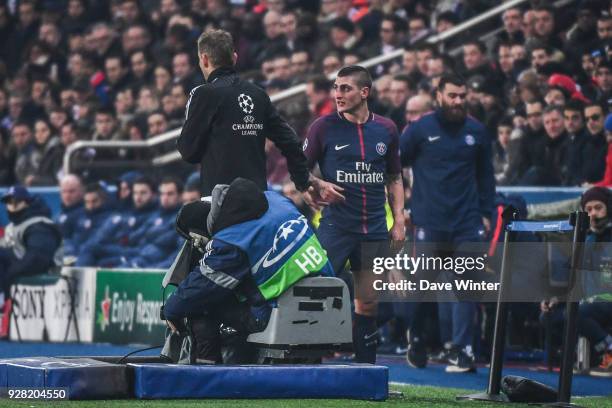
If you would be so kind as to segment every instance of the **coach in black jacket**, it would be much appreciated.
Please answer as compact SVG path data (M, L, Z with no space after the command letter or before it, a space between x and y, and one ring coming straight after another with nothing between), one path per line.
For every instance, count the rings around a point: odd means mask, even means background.
M280 116L264 90L251 83L241 80L233 68L237 59L231 35L223 30L214 30L202 34L198 40L199 65L208 83L193 88L186 109L186 120L176 146L185 161L192 163L201 163L202 196L210 195L213 187L218 184L230 184L237 176L250 179L263 189L267 189L266 176L266 158L264 148L266 138L272 140L286 158L290 175L299 191L305 191L309 184L309 173L300 141L294 131Z

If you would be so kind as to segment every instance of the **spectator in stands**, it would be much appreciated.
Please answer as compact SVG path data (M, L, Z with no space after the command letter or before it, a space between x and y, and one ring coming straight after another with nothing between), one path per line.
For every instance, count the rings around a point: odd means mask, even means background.
M73 232L70 237L64 236L64 262L70 265L75 263L82 248L86 248L94 237L99 228L115 213L107 191L100 182L88 184L85 188L83 201L84 205L82 210L77 213Z
M428 26L427 17L423 15L419 14L414 14L409 18L408 25L408 44L414 44L422 40L427 37L430 33Z
M342 62L339 53L335 51L332 51L327 53L324 57L322 61L322 68L323 74L327 77L337 71L342 67Z
M114 112L109 108L101 108L96 111L95 116L95 131L92 137L92 140L118 140L122 137L118 131L117 122Z
M494 81L499 77L498 73L489 63L486 56L486 48L483 43L477 40L474 40L463 43L463 61L464 69L462 73L465 78L469 78L476 75L481 75L486 79L490 79Z
M594 69L594 79L597 85L597 92L594 98L601 104L607 106L612 96L612 75L611 66L610 62L603 61Z
M380 29L380 43L374 53L368 53L367 56L372 57L378 55L384 55L392 52L401 47L405 39L406 33L406 25L404 20L395 15L387 14L382 19Z
M536 43L531 49L531 64L532 68L537 69L542 67L546 64L551 61L552 55L552 49L548 46L543 43Z
M192 64L189 53L185 52L179 52L172 58L172 64L173 82L183 82L187 89L191 89L199 85L203 82L201 76Z
M313 65L312 62L312 58L309 52L305 50L295 50L291 55L291 75L294 79L292 84L297 84L306 82L308 76L312 74Z
M546 5L541 5L533 9L534 15L534 19L533 34L537 40L545 44L558 50L563 50L563 43L560 37L556 33L554 8Z
M606 167L603 179L596 183L595 185L605 187L612 186L612 114L608 114L605 123L605 128L607 143L608 143L606 161Z
M0 240L0 290L8 294L10 286L18 277L50 273L53 268L62 266L62 236L59 228L50 218L50 210L41 198L30 194L26 188L18 185L12 187L2 196L1 201L5 204L10 223L5 227L4 235Z
M172 77L170 71L167 67L162 65L157 65L154 70L154 76L155 90L160 93L165 91L170 85L172 81Z
M84 214L84 207L83 203L84 191L83 185L80 176L73 174L66 174L60 181L60 189L61 211L56 218L55 221L60 229L64 242L65 249L74 245L75 232L78 220Z
M611 251L610 242L612 242L612 225L610 218L612 195L608 189L603 187L593 187L585 192L581 199L581 208L590 216L590 229L586 239L585 250L586 254L585 271L585 289L589 297L588 301L580 303L578 314L578 333L588 339L595 358L600 361L600 365L589 373L598 376L612 377L612 333L609 329L612 325L612 279L610 275L608 262Z
M396 75L391 82L390 89L390 108L385 116L389 117L396 125L398 129L403 129L406 123L405 120L405 108L408 98L414 95L414 86L411 82L409 77L405 75Z
M420 75L426 77L428 72L428 62L436 53L436 49L430 44L424 43L416 48L417 66Z
M34 127L35 148L38 164L35 174L28 176L25 181L26 186L55 186L58 182L58 174L62 166L64 151L63 147L58 136L52 133L51 125L45 120L37 120Z
M606 136L604 132L605 112L603 107L597 104L587 104L584 109L584 117L586 121L587 134L582 151L581 168L581 174L584 181L591 184L603 179L606 165L607 145Z
M562 109L556 106L549 106L544 110L543 117L543 123L547 138L544 147L542 158L540 160L540 166L536 166L536 172L535 185L545 185L556 186L565 185L568 179L567 168L568 162L567 158L568 138L564 128Z
M151 137L159 135L168 131L168 122L167 117L165 113L161 111L155 111L149 115L147 119L148 131L148 137Z
M513 125L511 119L507 118L503 118L497 125L497 138L493 145L493 163L497 185L508 185L510 181L514 179L514 175L510 173L511 168L510 164L512 160L516 160L516 157L511 157L518 153L518 143L511 144Z
M569 100L571 101L563 107L564 123L565 129L568 135L568 174L569 178L568 185L580 185L583 181L582 170L583 150L585 142L587 138L585 131L583 111L583 106L582 102L575 100Z
M11 132L11 142L14 147L15 163L14 172L16 180L21 184L25 184L29 176L35 175L38 165L34 143L32 139L32 131L30 126L24 122L18 122L13 125Z
M131 85L138 87L151 83L152 77L152 72L151 59L147 52L143 50L137 50L132 52L129 57L131 74L136 83Z
M542 100L535 100L525 104L526 118L527 125L524 130L520 140L519 157L519 162L517 165L517 184L522 185L530 185L534 181L530 179L523 179L524 175L541 160L543 148L546 141L546 136L543 129L543 123L542 118L544 106Z
M103 225L96 231L94 236L86 246L82 246L77 261L77 266L117 266L123 253L129 245L135 244L142 234L142 228L146 221L158 211L158 203L155 197L155 186L152 180L144 176L134 179L132 190L133 211L120 213L105 221Z
M433 104L432 98L428 95L416 95L411 97L410 97L406 103L406 116L405 114L406 125L408 126L419 119L426 113L432 110Z
M496 35L496 39L500 42L510 42L523 43L525 38L522 28L522 14L521 9L517 7L505 9L502 15L503 27L503 31Z

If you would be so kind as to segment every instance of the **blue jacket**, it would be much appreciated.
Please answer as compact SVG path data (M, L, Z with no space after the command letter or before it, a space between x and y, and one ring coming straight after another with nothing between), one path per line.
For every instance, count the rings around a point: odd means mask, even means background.
M90 211L84 209L77 219L72 240L65 242L64 253L67 255L78 256L82 248L87 247L94 238L97 232L106 221L115 215L119 215L112 210L112 206L109 204L105 204L97 209Z
M482 225L482 216L490 217L494 207L495 183L491 147L491 139L483 125L469 116L463 125L453 125L444 123L439 110L426 115L405 129L400 138L400 153L403 166L411 166L414 174L414 182L411 201L412 220L415 226L442 231L455 231Z
M265 198L268 202L267 211L257 217L223 227L213 235L206 247L206 252L198 266L194 268L167 301L164 312L169 319L204 313L207 304L220 302L238 293L245 296L251 305L263 309L255 314L265 315L266 301L272 300L298 280L309 274L333 275L333 270L308 223L291 202L277 193L265 191ZM221 207L221 215L212 225L220 225L222 218L235 218L236 210L249 211L247 206L235 206L229 211L223 212L225 206L231 207L230 199L226 198ZM237 201L245 200L245 194L239 197L233 196ZM232 196L231 191L225 197Z
M19 259L14 256L4 270L0 268L0 290L7 290L14 279L20 276L43 274L48 273L50 268L56 265L55 260L56 253L62 242L61 234L57 225L45 222L36 222L25 229L23 236L23 244L25 251L24 255ZM43 217L50 218L51 212L45 203L40 197L36 197L28 207L16 214L9 214L9 219L12 224L17 225L21 224L34 217Z
M177 214L180 206L168 209L161 209L153 214L148 220L146 220L142 227L130 234L129 241L131 247L123 252L127 259L123 263L124 266L135 267L158 267L161 265L166 265L170 266L176 253L177 253L183 240L178 241L179 236L174 227Z
M54 220L57 224L62 234L64 242L64 251L66 254L66 249L74 246L74 236L78 221L86 213L82 201L70 207L62 205L61 211Z

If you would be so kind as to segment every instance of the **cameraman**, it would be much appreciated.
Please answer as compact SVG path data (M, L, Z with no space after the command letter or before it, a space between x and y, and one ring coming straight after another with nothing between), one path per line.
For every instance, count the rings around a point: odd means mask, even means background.
M305 218L288 199L275 192L264 192L251 180L238 178L229 185L218 185L213 189L210 204L200 201L185 205L179 214L177 225L184 235L195 232L199 235L211 238L199 263L168 299L163 310L163 314L173 332L183 336L189 331L195 342L190 362L209 364L222 363L221 351L222 341L220 333L221 325L228 325L238 332L239 343L245 344L248 333L264 330L271 310L267 303L277 298L296 282L306 276L320 274L333 277L333 271L325 253ZM293 261L307 255L312 262L301 264ZM183 318L190 318L190 328L184 324Z

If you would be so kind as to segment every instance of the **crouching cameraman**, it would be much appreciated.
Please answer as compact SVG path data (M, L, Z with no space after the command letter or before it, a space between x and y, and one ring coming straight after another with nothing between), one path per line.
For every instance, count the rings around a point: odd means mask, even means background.
M216 364L223 362L221 352L224 331L235 332L234 338L245 345L247 334L265 329L271 309L270 304L296 282L309 275L333 276L333 271L325 253L306 220L289 200L274 192L262 192L255 183L238 177L229 185L218 185L213 189L210 204L204 201L187 204L181 211L177 220L178 227L184 233L202 235L210 239L199 263L180 284L177 289L168 299L163 310L163 314L175 336L185 337L188 332L193 342L190 363ZM243 358L232 363L248 363Z

